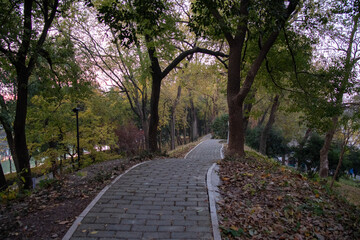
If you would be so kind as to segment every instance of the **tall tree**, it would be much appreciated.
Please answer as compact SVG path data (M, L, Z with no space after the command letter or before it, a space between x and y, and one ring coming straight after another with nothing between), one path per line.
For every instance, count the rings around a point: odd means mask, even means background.
M28 93L29 79L36 65L38 59L43 53L43 47L50 28L58 12L59 4L59 0L45 0L40 3L32 0L26 0L24 1L14 1L4 2L0 5L2 14L0 19L1 25L1 35L0 52L4 55L1 57L6 57L16 71L16 78L15 82L16 94L16 106L15 117L13 125L15 151L18 170L20 177L24 184L24 188L32 188L32 182L28 150L27 147L25 130L28 100Z
M294 14L299 2L298 0L282 1L251 1L247 0L241 1L211 1L199 0L192 3L193 19L192 26L197 33L207 37L225 38L228 44L229 50L228 76L227 87L227 96L229 115L229 138L228 153L232 155L245 156L244 145L245 138L243 108L244 101L250 91L258 71L268 52L275 42L279 34L281 29L285 27L287 22ZM259 39L259 48L254 58L249 62L244 64L243 60L247 49L247 40L254 35ZM246 71L244 77L240 74ZM241 80L244 79L241 86Z
M188 56L198 52L219 56L225 56L225 54L197 47L186 50L179 53L174 57L176 53L174 45L174 41L178 39L183 39L184 35L178 30L177 23L180 22L171 2L159 0L153 0L149 1L112 1L104 3L97 7L99 12L99 19L110 26L122 43L122 45L126 47L136 44L146 48L150 62L149 69L152 81L151 86L150 112L149 131L149 149L154 152L158 150L157 141L157 133L159 121L159 103L161 84L162 80L184 59ZM166 67L162 69L161 65L164 60ZM171 59L170 63L165 63Z

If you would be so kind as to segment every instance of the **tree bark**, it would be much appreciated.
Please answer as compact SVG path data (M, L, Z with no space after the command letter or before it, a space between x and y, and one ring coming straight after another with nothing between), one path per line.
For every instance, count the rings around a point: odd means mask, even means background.
M181 94L181 86L178 86L178 90L176 98L171 108L171 119L170 123L171 141L171 150L175 149L175 132L176 114L176 108L178 104Z
M20 172L17 173L20 174L20 178L23 182L25 190L32 188L32 183L30 163L30 159L27 147L26 138L26 133L25 128L26 122L28 95L28 85L29 73L25 67L19 67L17 70L17 92L16 113L14 123L14 140L15 150L18 161Z
M252 102L255 97L256 91L258 89L253 89L248 97L249 102L244 104L244 122L244 131L246 132L248 125L249 120L251 111L253 106L253 104Z
M258 122L257 125L257 127L261 127L263 125L263 121L264 122L269 109L268 107L264 112L262 116Z
M6 179L4 174L3 169L0 163L0 191L3 191L4 190L8 187Z
M267 139L270 131L275 121L276 113L277 110L279 105L279 95L276 95L273 100L273 101L270 114L268 121L266 125L262 131L260 139L259 148L259 152L265 155L266 155Z
M189 111L190 119L190 137L191 141L195 141L198 137L198 126L197 112L195 107L194 104L192 96L191 91L189 92L190 104L190 113Z
M320 151L320 163L319 174L321 178L326 178L328 177L329 165L328 158L328 154L331 144L332 140L337 128L338 118L337 116L336 116L332 118L332 125L331 127L326 134L325 139L323 146Z

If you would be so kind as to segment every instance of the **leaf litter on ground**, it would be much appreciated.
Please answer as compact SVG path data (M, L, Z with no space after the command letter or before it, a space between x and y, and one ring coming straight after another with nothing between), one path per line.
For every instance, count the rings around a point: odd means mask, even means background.
M218 187L222 198L218 203L219 224L223 239L294 239L298 240L305 239L360 239L360 210L340 198L329 190L325 183L309 180L303 175L275 161L253 152L248 152L246 159L225 159L219 163L220 167L219 174L223 183Z
M141 159L134 158L129 160L123 159L102 162L87 167L77 172L66 174L59 179L50 181L52 183L45 186L34 191L28 196L3 203L0 203L0 239L7 239L11 240L24 239L33 239L37 240L44 239L61 239L75 220L77 216L81 213L97 194L117 176L132 166L143 161L148 160L147 158Z

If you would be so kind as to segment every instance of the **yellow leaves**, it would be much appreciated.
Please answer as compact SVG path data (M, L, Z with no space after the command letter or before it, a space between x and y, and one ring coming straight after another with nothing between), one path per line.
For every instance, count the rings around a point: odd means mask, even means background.
M253 177L255 175L252 173L243 173L243 176Z
M276 199L279 201L280 201L284 198L282 196L278 196Z
M233 225L229 228L235 231L238 231L239 229L239 228Z
M316 195L315 193L315 197L318 198L321 196L317 193Z
M231 179L228 177L222 177L222 180L225 181L229 181Z
M90 234L97 234L99 232L97 231L94 231L90 232Z

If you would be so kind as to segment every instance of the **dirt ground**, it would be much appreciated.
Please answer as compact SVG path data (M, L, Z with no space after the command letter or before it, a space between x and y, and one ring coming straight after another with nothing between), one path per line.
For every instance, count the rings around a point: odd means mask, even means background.
M44 186L36 190L29 196L0 205L0 239L61 239L70 227L76 218L86 207L98 193L116 177L132 166L145 160L128 160L120 159L99 163L85 168L77 172L66 175L62 178L54 181L48 186Z

